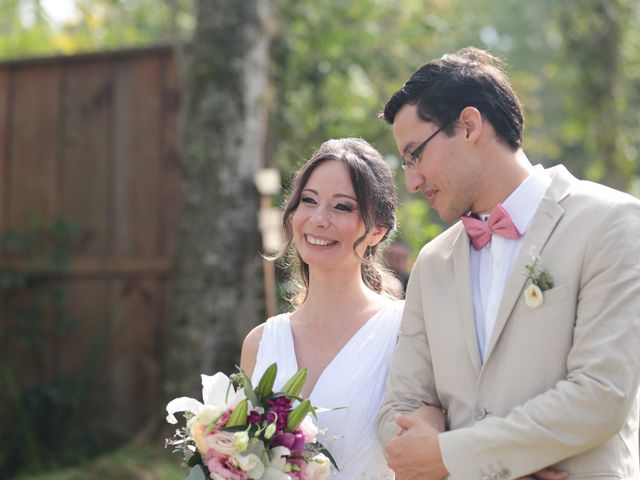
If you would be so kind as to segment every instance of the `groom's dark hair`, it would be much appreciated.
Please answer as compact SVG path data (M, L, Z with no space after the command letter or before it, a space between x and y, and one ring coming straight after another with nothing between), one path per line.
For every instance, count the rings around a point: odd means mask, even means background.
M388 101L379 116L388 123L392 125L399 110L406 104L417 105L418 116L423 120L440 126L455 122L456 118L465 107L470 106L477 108L493 127L499 140L514 151L521 147L524 124L524 119L520 102L503 70L503 63L497 58L482 50L472 47L467 47L428 63L419 68L402 87ZM451 137L454 133L454 126L452 125L443 131Z

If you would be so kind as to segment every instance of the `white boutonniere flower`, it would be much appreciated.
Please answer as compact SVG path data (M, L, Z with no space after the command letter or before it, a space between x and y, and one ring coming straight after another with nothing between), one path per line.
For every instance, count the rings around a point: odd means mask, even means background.
M528 307L533 309L537 308L543 304L544 300L543 294L541 289L535 284L531 283L525 290L524 297L525 303Z
M532 248L531 262L525 266L528 284L524 292L524 300L526 305L530 308L534 309L540 307L544 302L544 297L543 292L554 287L553 279L547 270L542 265L541 257Z

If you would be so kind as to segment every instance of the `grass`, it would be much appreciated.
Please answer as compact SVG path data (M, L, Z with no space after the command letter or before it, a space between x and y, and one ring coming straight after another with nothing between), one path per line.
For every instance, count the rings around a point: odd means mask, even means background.
M13 480L141 480L184 480L188 472L188 467L180 467L181 459L180 454L172 454L168 451L159 447L141 446L137 447L125 447L91 460L81 465L52 472L27 475L21 475Z

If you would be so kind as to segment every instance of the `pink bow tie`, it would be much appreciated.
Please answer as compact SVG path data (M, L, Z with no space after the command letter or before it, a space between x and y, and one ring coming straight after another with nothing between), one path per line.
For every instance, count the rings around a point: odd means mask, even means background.
M490 242L492 234L496 234L509 239L518 239L522 236L514 224L509 214L500 203L491 212L487 222L466 215L460 218L474 248L479 251Z

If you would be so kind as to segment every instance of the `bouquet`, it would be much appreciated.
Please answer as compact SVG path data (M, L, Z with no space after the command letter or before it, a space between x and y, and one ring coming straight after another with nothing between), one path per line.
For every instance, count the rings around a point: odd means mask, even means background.
M246 374L241 370L230 378L220 372L212 376L202 375L203 403L188 397L177 398L167 404L167 421L172 424L178 423L174 413L183 412L187 424L178 430L167 442L183 453L191 470L186 480L202 480L209 478L216 480L242 480L251 479L274 480L324 480L329 476L331 468L335 463L329 452L316 440L318 430L311 417L316 415L316 410L307 399L298 397L307 378L307 369L301 369L289 379L280 392L272 392L278 366L274 363L265 372L255 388Z

